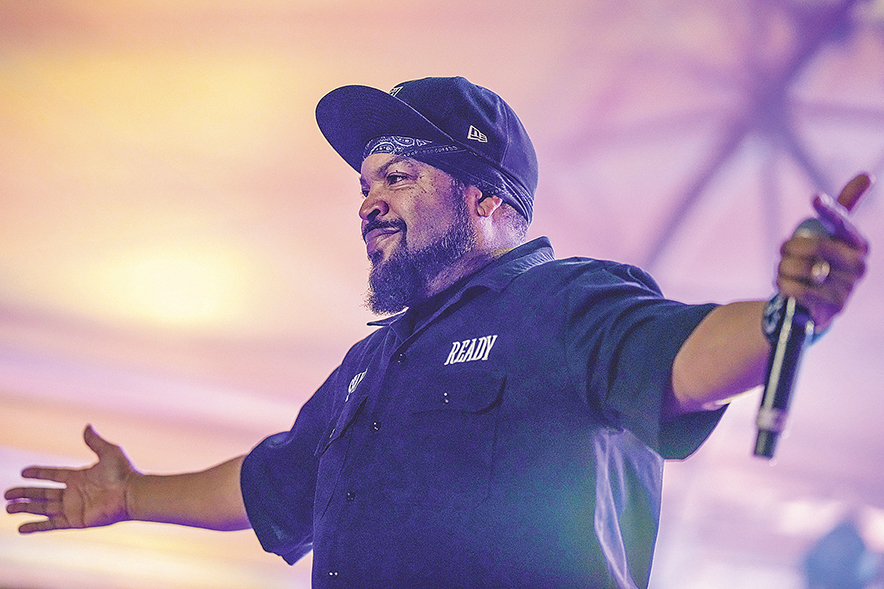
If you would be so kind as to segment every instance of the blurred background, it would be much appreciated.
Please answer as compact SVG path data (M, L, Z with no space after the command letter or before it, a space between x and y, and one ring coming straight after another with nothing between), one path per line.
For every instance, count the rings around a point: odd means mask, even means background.
M655 276L668 296L692 303L770 296L779 244L810 211L809 198L817 191L833 194L860 169L884 177L884 1L832 0L254 0L0 0L0 489L18 485L20 468L30 464L86 465L93 459L80 438L85 423L124 447L142 471L164 473L201 469L248 450L268 434L289 428L299 408L332 370L350 345L368 333L371 316L362 306L367 262L358 231L358 176L323 142L312 113L321 95L342 84L360 83L385 89L418 76L462 75L501 94L520 115L536 144L542 173L531 236L550 235L559 257L581 255L639 264ZM773 464L751 456L758 392L735 401L718 429L694 457L667 465L662 525L651 584L655 589L805 588L805 561L845 570L833 587L882 586L877 571L884 544L884 304L884 202L874 187L853 215L873 243L869 270L845 315L804 358L788 428ZM220 533L130 522L102 529L19 536L16 529L26 516L0 516L0 588L308 588L310 557L291 567L263 552L251 532Z

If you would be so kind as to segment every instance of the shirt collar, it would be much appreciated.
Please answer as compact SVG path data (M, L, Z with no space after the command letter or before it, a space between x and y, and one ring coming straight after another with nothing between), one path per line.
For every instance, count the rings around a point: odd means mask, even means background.
M448 306L460 298L466 291L478 288L486 288L495 292L501 292L518 276L534 266L554 260L554 252L548 237L540 237L511 250L474 273L449 299L440 309ZM408 312L407 310L392 316L369 322L369 326L389 326L401 320Z

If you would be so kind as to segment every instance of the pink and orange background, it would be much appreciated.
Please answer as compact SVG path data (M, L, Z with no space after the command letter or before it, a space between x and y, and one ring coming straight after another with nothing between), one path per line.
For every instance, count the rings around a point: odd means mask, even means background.
M151 473L201 469L248 450L267 434L289 428L300 406L368 327L362 303L367 263L358 230L359 189L356 176L324 141L313 120L314 105L327 90L354 82L386 89L404 80L431 75L462 75L503 95L520 115L536 143L542 172L531 236L550 235L559 256L582 255L635 263L650 271L672 298L693 302L770 296L778 245L810 210L809 198L817 190L834 191L860 169L884 177L884 2L808 0L564 0L556 2L473 0L214 0L0 0L0 488L20 485L19 470L29 464L86 465L93 459L79 437L86 422L125 448L140 468ZM789 426L773 466L751 456L758 393L737 400L712 438L693 458L667 467L662 528L651 582L656 589L801 588L800 558L819 537L846 518L856 523L872 555L884 553L884 267L884 203L874 187L854 215L872 242L870 268L847 313L804 358ZM23 537L15 531L23 516L0 516L0 586L19 588L285 588L309 586L309 558L292 567L263 552L250 532L220 533L141 523Z

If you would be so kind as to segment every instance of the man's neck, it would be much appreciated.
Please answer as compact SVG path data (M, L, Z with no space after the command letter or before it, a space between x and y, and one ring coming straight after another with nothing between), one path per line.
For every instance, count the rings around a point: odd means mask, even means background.
M416 301L415 305L429 299L467 277L477 272L509 251L514 248L502 248L485 251L468 253L455 264L444 270L428 282L425 292L420 301Z

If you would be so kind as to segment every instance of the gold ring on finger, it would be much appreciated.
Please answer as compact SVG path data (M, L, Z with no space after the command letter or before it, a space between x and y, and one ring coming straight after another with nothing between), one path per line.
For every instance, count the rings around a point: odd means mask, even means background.
M811 279L814 285L819 286L825 283L829 276L831 269L830 264L826 261L818 258L814 263L811 269Z

